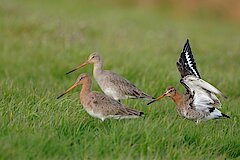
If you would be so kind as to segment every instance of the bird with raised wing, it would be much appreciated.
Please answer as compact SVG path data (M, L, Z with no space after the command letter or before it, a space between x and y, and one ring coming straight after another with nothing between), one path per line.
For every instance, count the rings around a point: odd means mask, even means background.
M144 116L143 112L128 108L123 105L119 102L108 96L102 93L94 92L91 91L91 88L92 82L90 78L87 74L83 73L77 79L74 85L58 97L59 98L69 92L76 87L82 84L82 88L80 94L80 101L86 111L93 117L101 119L103 122L105 119L112 118L117 119L132 118L136 118Z
M159 97L147 104L148 105L165 97L169 97L175 102L177 111L180 115L187 119L195 121L198 123L201 121L204 121L212 119L226 118L230 118L229 116L223 113L217 108L221 108L221 103L217 96L218 95L222 96L223 98L227 97L216 88L207 82L202 79L201 78L196 66L195 60L194 60L190 45L188 39L182 51L179 61L177 63L177 67L180 73L181 77L180 83L186 88L186 93L183 95L178 92L174 87L168 87L165 93Z
M109 96L114 98L114 99L119 101L122 99L129 99L127 98L136 99L140 98L147 99L154 99L153 97L143 92L142 90L137 87L132 83L123 77L111 71L103 69L103 61L101 57L98 53L92 53L89 57L84 63L72 70L65 74L68 74L76 70L89 64L94 64L93 73L93 75L98 84L104 93Z

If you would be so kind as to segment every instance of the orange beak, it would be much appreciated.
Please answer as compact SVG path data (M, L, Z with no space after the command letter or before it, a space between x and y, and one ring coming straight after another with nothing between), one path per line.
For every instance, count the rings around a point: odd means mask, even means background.
M76 83L67 90L59 96L56 98L58 99L69 92L73 89L79 85Z
M79 69L80 68L81 68L89 64L89 61L88 60L79 66L70 71L66 73L66 75Z
M165 93L159 97L148 103L146 104L149 105L154 102L158 101L168 95L166 94L168 93Z

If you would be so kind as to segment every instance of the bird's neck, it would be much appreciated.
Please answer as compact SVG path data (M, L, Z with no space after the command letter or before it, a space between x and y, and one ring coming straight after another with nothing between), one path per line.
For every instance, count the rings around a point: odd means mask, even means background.
M183 95L179 94L181 93L175 92L177 93L173 96L171 96L172 99L177 106L179 106L183 101L184 100Z
M99 62L95 63L94 64L93 74L96 75L102 73L103 69L103 62L101 59Z
M90 93L91 91L91 87L92 83L90 79L88 79L82 86L82 88L80 94L80 98L82 101L83 97L84 97Z

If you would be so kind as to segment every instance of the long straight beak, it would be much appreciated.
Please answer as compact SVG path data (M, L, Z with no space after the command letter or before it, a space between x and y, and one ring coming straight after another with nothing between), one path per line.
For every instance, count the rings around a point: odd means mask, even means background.
M56 98L58 99L69 92L73 89L79 85L76 83L75 84L63 93L59 96Z
M79 66L70 71L66 73L66 75L77 70L78 69L83 67L89 64L89 62L87 61L85 62Z
M166 93L165 93L159 97L148 103L146 104L149 105L154 102L158 101L163 98L168 94Z

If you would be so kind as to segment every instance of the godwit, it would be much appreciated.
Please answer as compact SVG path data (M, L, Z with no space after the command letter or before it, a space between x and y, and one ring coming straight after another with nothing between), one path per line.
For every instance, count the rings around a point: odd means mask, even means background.
M121 99L136 98L154 99L153 97L145 93L134 85L134 84L117 74L108 70L103 70L103 61L101 57L98 53L92 53L89 57L84 63L72 70L65 74L68 74L78 69L87 65L88 64L94 64L93 75L98 84L105 94L115 99L116 100L120 101Z
M230 118L229 116L221 112L216 108L221 108L221 104L219 100L216 95L221 95L224 99L226 96L213 86L207 82L202 79L201 78L196 66L189 43L188 39L182 51L179 61L177 63L177 67L181 75L181 79L180 81L182 85L186 88L186 94L182 95L173 87L168 87L165 93L161 96L149 103L148 105L165 97L170 97L174 101L176 105L177 111L180 115L190 120L193 120L197 122L204 121L212 119L224 118Z
M112 118L116 119L131 118L136 118L140 117L144 115L144 113L136 110L127 108L119 102L108 96L104 94L96 92L92 92L91 89L91 85L92 83L90 77L86 74L81 74L77 79L74 85L58 97L59 98L66 94L76 87L82 84L82 88L80 94L80 101L86 111L93 117L100 118L103 122L105 119Z

